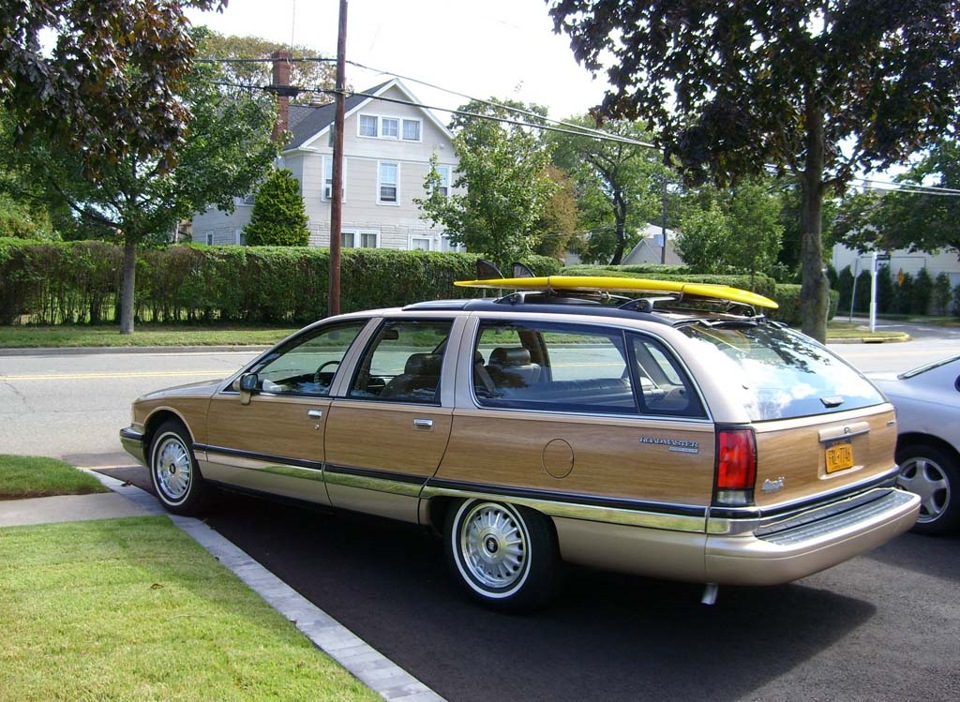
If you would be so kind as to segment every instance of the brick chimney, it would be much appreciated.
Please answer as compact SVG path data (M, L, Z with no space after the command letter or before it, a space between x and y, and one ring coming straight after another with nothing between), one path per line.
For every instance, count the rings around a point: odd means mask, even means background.
M279 50L269 56L273 61L273 74L272 87L277 97L278 112L272 138L278 143L282 141L284 132L289 128L289 99L290 91L285 89L289 88L292 52Z

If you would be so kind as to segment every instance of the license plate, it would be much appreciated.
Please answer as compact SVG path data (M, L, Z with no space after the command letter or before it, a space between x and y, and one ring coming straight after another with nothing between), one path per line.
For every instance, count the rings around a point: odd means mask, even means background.
M851 468L854 466L854 457L852 443L848 440L836 443L826 448L826 469L827 473L831 473Z

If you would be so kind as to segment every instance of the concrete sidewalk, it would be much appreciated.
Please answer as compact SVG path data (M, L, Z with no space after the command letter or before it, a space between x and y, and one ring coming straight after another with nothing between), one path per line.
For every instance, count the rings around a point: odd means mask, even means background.
M410 702L443 701L442 697L385 657L270 572L244 552L198 519L173 515L165 511L154 496L134 486L90 470L112 492L99 494L0 501L0 528L75 521L165 515L235 574L277 611L289 620L317 646L384 699Z

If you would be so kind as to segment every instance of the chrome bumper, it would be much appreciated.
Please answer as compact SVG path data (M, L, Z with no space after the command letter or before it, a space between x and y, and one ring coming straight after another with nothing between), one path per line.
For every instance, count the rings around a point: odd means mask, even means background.
M705 561L706 581L722 584L765 585L789 582L820 571L877 547L909 529L915 524L921 500L917 495L897 489L876 489L877 499L829 517L761 535L749 534L738 536L709 536L706 542Z
M143 440L144 437L143 432L133 427L128 427L120 430L119 436L122 447L141 464L146 464Z

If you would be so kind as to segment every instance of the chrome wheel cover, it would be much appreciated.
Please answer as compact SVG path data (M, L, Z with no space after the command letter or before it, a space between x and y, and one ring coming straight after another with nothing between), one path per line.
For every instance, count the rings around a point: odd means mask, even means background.
M459 553L458 564L475 589L487 596L506 596L512 594L523 584L529 571L529 538L524 524L517 514L505 506L495 503L484 502L464 505L461 509L457 539Z
M951 487L948 477L940 465L933 460L919 456L906 460L901 466L901 471L897 481L898 486L920 496L921 500L921 506L918 523L928 523L933 522L940 518L951 502Z
M189 490L192 478L192 461L188 450L177 435L169 435L162 437L154 454L153 471L158 489L163 493L163 497L172 502L182 501L186 496Z

